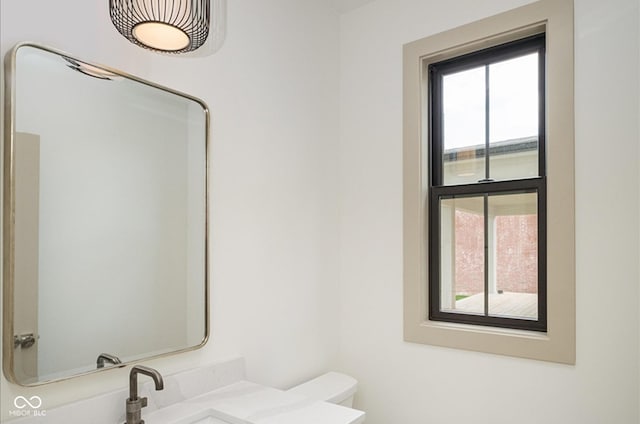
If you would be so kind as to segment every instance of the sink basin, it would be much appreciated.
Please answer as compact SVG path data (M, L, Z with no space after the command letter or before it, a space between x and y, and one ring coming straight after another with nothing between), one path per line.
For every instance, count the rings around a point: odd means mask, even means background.
M189 424L229 424L229 423L210 416L206 416L208 417L201 418L194 421L189 421Z
M180 419L171 423L173 424L234 424L216 417L212 410L202 411L195 415Z

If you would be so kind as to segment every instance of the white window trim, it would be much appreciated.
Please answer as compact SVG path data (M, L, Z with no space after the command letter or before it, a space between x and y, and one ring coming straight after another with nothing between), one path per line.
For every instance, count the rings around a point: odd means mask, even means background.
M404 341L570 364L575 364L575 252L574 117L573 0L543 0L404 45L403 197L404 275ZM428 319L428 169L428 64L518 39L546 31L546 72L547 226L547 292L548 329L546 333L432 321Z

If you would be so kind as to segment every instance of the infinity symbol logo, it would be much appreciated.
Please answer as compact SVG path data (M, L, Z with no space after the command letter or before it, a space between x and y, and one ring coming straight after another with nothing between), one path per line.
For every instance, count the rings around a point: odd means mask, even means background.
M29 400L23 396L17 396L14 400L14 406L19 409L23 409L28 406L33 409L38 409L42 404L42 399L38 396L32 396Z

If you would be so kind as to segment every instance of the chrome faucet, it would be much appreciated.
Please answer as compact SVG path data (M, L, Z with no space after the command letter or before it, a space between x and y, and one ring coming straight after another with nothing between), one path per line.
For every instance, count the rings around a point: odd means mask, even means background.
M141 419L141 409L147 406L147 398L138 398L137 375L139 373L144 374L152 378L155 384L155 390L163 390L164 386L163 379L159 372L154 369L147 367L138 365L131 368L129 379L130 391L130 395L126 402L126 424L144 424L144 420Z
M114 365L117 365L122 363L120 359L117 356L106 353L101 353L97 358L96 362L97 366L97 368L103 368L105 364L106 363L110 363Z

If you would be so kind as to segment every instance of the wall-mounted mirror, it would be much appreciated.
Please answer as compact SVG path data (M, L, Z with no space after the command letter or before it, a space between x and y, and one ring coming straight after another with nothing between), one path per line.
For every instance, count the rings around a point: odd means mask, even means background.
M22 385L39 384L147 358L202 347L208 338L207 279L207 170L208 110L203 101L106 67L93 65L52 49L25 42L8 53L5 62L5 118L3 239L3 370L9 380Z

